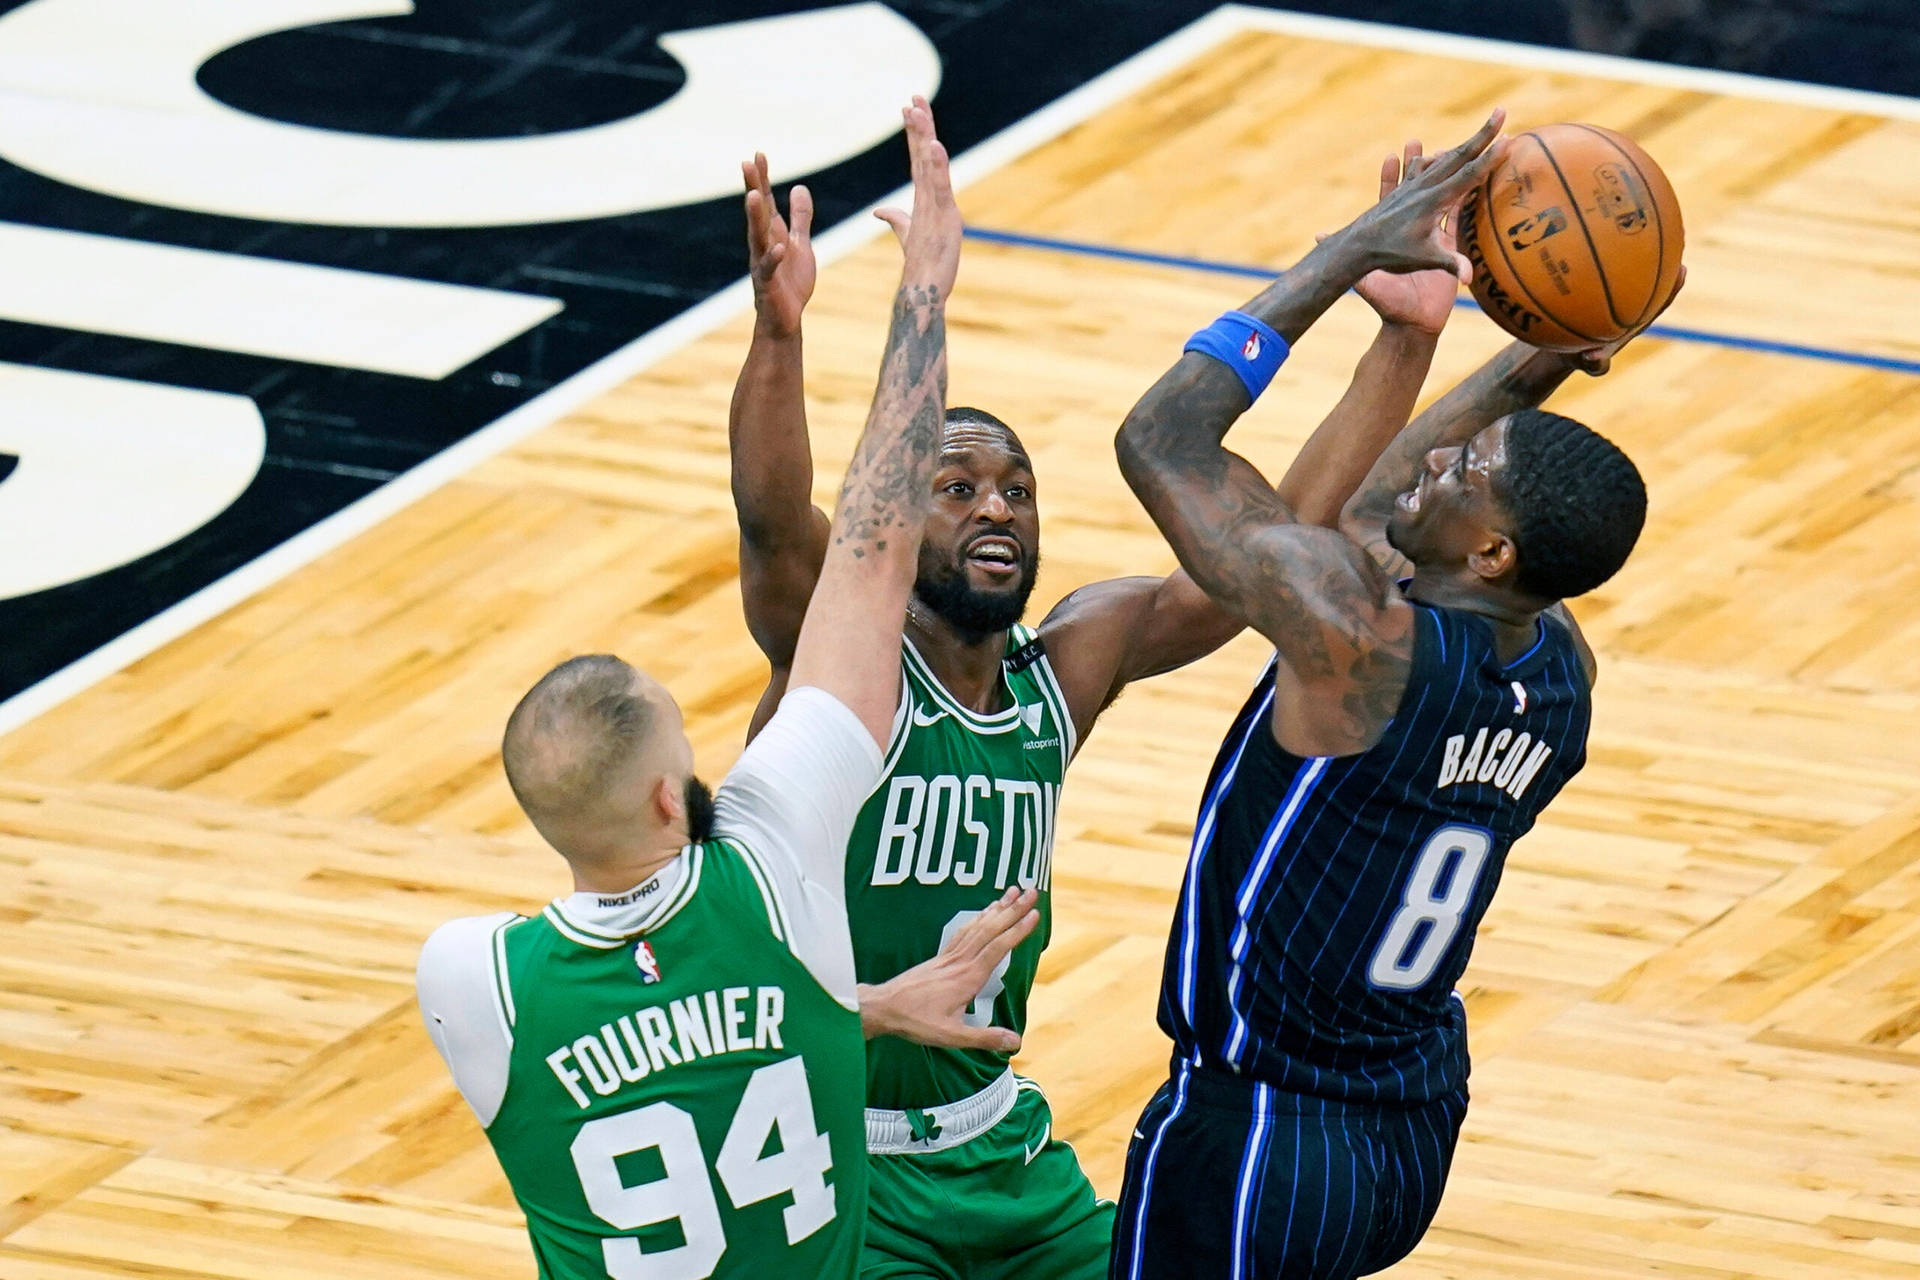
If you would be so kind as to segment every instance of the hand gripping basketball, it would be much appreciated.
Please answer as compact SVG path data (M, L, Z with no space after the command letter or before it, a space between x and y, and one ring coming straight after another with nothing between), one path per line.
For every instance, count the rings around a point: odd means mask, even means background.
M1438 336L1452 315L1459 282L1452 262L1443 267L1432 270L1399 273L1381 270L1371 272L1354 285L1355 292L1372 307L1384 323ZM1414 180L1430 162L1417 139L1407 142L1402 155L1386 157L1380 172L1380 199L1386 199L1400 184ZM1441 228L1440 244L1449 250L1455 246L1451 221Z
M1653 324L1671 305L1685 286L1688 269L1683 265L1678 268L1673 286L1665 300L1651 318L1627 335L1607 344L1565 354L1565 358L1577 369L1591 376L1602 376L1610 371L1612 359L1626 346Z
M1499 161L1505 149L1498 136L1505 119L1505 109L1496 109L1483 126L1463 143L1425 162L1410 179L1404 179L1347 229L1368 270L1404 272L1449 268L1463 284L1472 278L1467 258L1456 250L1448 227L1450 218L1465 197Z

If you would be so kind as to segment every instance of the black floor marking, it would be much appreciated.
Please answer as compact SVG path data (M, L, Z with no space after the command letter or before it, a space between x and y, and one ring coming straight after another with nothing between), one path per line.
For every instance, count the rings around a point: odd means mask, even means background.
M437 383L20 324L0 323L0 360L250 395L268 425L268 460L255 484L224 514L174 546L95 578L0 603L0 699L18 692L296 534L699 301L741 274L740 233L733 199L655 213L545 226L449 231L385 230L287 225L158 209L67 186L0 162L0 220L555 296L567 304L561 315ZM421 0L409 17L330 24L264 37L218 55L199 70L201 87L229 104L275 119L324 128L426 138L497 136L576 128L618 118L669 97L684 73L655 43L661 32L827 5L748 0L617 6L601 0ZM1510 39L1563 45L1894 92L1920 93L1920 39L1907 0L1662 0L1321 0L1290 8ZM958 153L1214 8L1214 0L893 0L936 44L945 68L936 107L949 145ZM822 228L905 180L903 148L894 140L809 179L819 198Z

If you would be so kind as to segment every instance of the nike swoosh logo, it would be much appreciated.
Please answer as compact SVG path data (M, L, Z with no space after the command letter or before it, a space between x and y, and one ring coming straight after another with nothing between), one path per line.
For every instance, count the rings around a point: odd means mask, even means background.
M916 706L912 710L912 718L915 725L919 727L929 727L946 718L949 713L943 710L936 711L930 716L924 715L920 708Z
M1025 1163L1029 1165L1048 1144L1050 1140L1050 1120L1044 1124L1042 1137L1036 1145L1025 1151Z

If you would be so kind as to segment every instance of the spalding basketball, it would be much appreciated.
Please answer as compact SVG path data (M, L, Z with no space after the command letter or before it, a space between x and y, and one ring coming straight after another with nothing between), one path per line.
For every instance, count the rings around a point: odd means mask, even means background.
M1632 140L1607 129L1581 124L1557 124L1519 134L1510 141L1506 155L1463 205L1457 229L1458 246L1473 264L1472 294L1498 325L1525 342L1552 350L1581 350L1614 341L1648 323L1670 297L1681 265L1684 235L1679 202L1661 169Z

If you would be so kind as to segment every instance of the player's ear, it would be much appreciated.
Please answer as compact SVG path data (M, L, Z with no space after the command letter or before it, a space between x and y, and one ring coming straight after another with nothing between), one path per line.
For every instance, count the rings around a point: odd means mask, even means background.
M682 786L676 785L675 780L668 776L662 776L656 780L650 800L656 818L665 826L671 827L681 823L687 816Z
M1511 578L1517 570L1517 549L1511 538L1502 533L1489 530L1484 532L1481 545L1468 555L1468 564L1476 575L1489 582L1500 582Z

